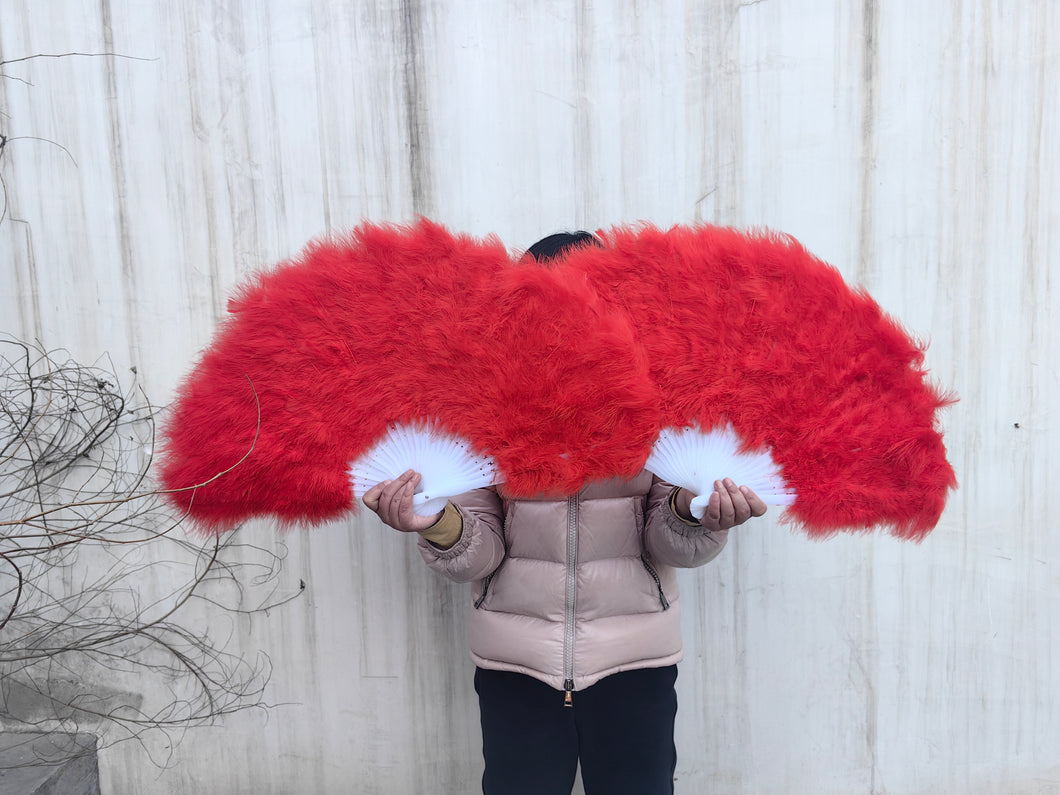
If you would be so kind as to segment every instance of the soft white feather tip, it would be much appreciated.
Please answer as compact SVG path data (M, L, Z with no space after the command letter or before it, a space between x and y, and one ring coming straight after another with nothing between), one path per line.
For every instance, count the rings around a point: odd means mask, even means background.
M662 430L645 465L647 469L665 481L687 489L697 495L691 502L690 510L697 519L702 519L716 480L728 477L740 485L747 485L765 504L787 506L795 501L795 493L787 487L778 467L768 452L748 453L740 451L741 439L731 426L704 432L697 426L686 428L666 428Z
M500 481L500 474L492 458L474 453L468 442L445 431L430 423L392 426L385 436L349 466L349 473L356 501L362 499L365 492L384 480L393 480L411 468L421 475L419 489L413 499L414 511L421 516L433 516L443 509L449 498L473 489L492 485Z

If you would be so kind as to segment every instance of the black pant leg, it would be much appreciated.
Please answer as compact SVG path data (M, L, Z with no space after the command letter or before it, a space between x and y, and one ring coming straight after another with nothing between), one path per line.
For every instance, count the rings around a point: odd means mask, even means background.
M485 795L570 795L577 770L578 741L573 710L563 706L563 693L531 677L516 673L476 669L475 688L479 698L485 765L482 790Z
M579 735L582 778L587 795L672 795L676 756L674 728L677 707L676 684L677 666L623 672L606 677L585 690L574 693L574 711Z

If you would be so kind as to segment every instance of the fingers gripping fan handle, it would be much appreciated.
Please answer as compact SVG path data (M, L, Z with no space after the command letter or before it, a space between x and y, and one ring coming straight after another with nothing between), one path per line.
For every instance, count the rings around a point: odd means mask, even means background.
M686 428L666 428L661 431L646 465L647 469L669 483L687 489L697 496L691 501L690 510L695 518L702 520L716 480L728 477L740 485L746 485L767 504L789 506L795 502L795 493L786 486L778 467L768 452L744 452L740 451L741 441L731 425L705 432L697 426Z
M434 516L443 509L449 498L473 489L493 485L498 482L499 474L493 459L475 453L468 442L447 432L433 421L393 426L371 449L351 463L349 473L355 497L359 501L369 489L386 480L392 480L411 469L421 474L420 490L413 498L414 512L423 517Z

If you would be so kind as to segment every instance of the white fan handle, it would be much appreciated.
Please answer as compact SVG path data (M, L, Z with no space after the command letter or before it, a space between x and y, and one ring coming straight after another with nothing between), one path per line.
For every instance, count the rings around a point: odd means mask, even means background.
M443 510L448 501L448 496L444 496L432 497L424 493L419 493L413 495L413 509L416 514L423 517L433 517Z
M701 520L705 514L712 491L705 494L694 497L690 502L689 510L692 516L698 520Z

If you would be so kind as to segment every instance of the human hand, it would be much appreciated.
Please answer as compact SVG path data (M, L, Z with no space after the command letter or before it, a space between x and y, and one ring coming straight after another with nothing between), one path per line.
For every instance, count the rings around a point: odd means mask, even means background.
M384 481L369 489L361 499L367 508L378 514L382 521L389 526L401 532L420 532L429 528L437 522L444 511L432 517L424 517L416 514L413 508L413 496L422 476L411 469L395 479Z
M764 515L766 511L766 504L747 486L738 487L730 478L714 482L714 490L709 496L704 514L699 520L701 525L711 531L726 530L744 523L750 518ZM687 517L692 516L691 503L695 495L685 489L680 489L674 499L674 506L680 514Z

